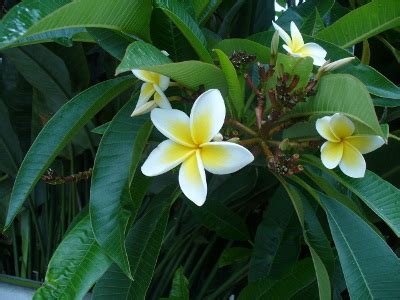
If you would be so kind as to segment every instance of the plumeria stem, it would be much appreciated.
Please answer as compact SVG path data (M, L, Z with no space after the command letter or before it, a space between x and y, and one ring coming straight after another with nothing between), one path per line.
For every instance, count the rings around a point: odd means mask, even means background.
M259 139L260 147L261 145L262 150L264 153L267 159L268 160L272 158L274 157L272 156L274 156L266 143L266 142L261 139Z
M239 144L243 146L248 146L258 144L260 140L259 138L250 138L252 139L248 139L239 141Z
M167 100L172 101L181 101L183 98L180 96L171 96L167 98L169 99Z
M247 133L252 136L257 136L257 132L256 132L250 128L246 126L238 121L233 119L226 119L225 122L225 124L236 128L237 129L245 133Z

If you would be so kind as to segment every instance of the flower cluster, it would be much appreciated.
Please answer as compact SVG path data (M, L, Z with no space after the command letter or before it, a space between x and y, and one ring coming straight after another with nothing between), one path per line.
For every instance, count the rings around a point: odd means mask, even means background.
M151 111L151 119L154 125L167 139L158 145L150 154L140 170L147 176L156 176L169 171L180 165L179 174L179 184L184 194L199 207L205 202L207 194L206 170L211 173L220 175L235 172L254 161L254 155L242 145L247 145L245 140L238 145L238 138L234 136L235 142L224 141L220 131L225 121L226 111L224 100L219 90L214 89L208 90L201 94L194 103L189 116L180 110L172 109L170 102L164 93L170 85L170 78L153 72L135 69L132 73L143 82L139 98L133 116ZM255 138L247 140L249 146L253 141L259 143L267 158L267 166L274 172L280 175L289 176L303 171L303 166L298 164L299 154L287 154L281 151L284 147L278 149L274 156L268 147L268 139L278 129L282 130L287 125L274 126L274 122L301 102L314 93L319 79L326 73L334 70L350 62L353 57L331 62L325 59L327 52L317 43L304 43L299 30L293 21L290 25L290 36L279 26L273 22L276 31L272 40L270 68L266 71L263 64L258 63L261 88L256 87L248 73L244 73L244 79L257 97L257 106L255 110L258 133L234 120L229 121ZM320 148L322 162L326 168L332 169L338 166L344 174L355 178L364 177L366 164L362 155L378 148L384 144L384 140L378 136L354 134L356 130L354 123L347 117L339 112L331 116L326 116L316 120L316 130L326 141ZM276 87L264 92L264 85L274 72L280 36L286 44L282 46L290 55L298 57L312 57L314 65L320 66L315 78L310 79L304 88L296 89L300 77L294 75L289 81L289 74L281 72L277 79ZM232 53L230 60L237 70L244 71L247 65L255 61L256 56L240 51ZM264 118L265 108L266 93L272 104L266 121ZM312 142L300 143L287 143L299 150L309 147Z

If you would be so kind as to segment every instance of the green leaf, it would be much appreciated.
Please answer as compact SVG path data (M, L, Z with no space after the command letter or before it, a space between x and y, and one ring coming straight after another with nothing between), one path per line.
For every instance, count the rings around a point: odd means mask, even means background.
M9 226L21 207L24 201L40 178L54 159L62 150L79 130L100 110L106 105L115 97L132 86L136 82L130 77L122 77L100 83L79 94L67 103L49 120L32 145L27 154L18 172L11 197L10 204L7 216L6 226Z
M45 299L82 299L92 286L110 266L112 261L99 246L96 241L93 234L90 222L90 218L87 214L80 222L76 224L70 232L65 237L54 253L50 261L43 286L37 290L33 298L34 300Z
M180 266L176 271L173 278L172 285L169 297L169 299L174 299L189 300L189 282L187 278L185 277L184 273L184 269Z
M193 1L193 5L195 13L196 18L200 24L202 24L206 22L209 18L212 15L222 2L222 0L200 0L196 1Z
M383 1L379 0L375 0L354 10L347 14L331 25L317 34L318 38L335 44L343 48L347 48L356 44L357 43L391 28L394 28L400 25L400 7L397 0L387 0Z
M103 135L109 126L111 122L110 120L109 122L107 122L91 130L91 132L101 135Z
M248 260L251 256L251 249L242 247L232 247L224 250L221 255L218 261L218 266L219 268Z
M297 260L300 250L301 229L292 204L283 188L279 188L271 198L264 214L263 219L257 229L254 248L250 263L249 276L249 281L252 282L266 276L273 278L277 278L289 270Z
M365 176L359 179L350 178L340 173L336 174L335 179L337 180L361 199L371 209L393 230L398 237L400 237L400 190L391 184L372 172L367 170Z
M207 89L215 88L220 89L221 93L226 94L227 88L227 84L222 71L214 65L197 61L187 61L176 63L171 63L171 60L155 47L149 44L142 42L135 42L129 46L121 63L117 68L116 73L117 74L135 69L142 69L159 73L169 77L186 87L193 89L198 89L199 86L203 85Z
M206 39L201 30L196 22L185 10L182 4L175 0L155 0L155 8L161 9L174 23L180 30L192 46L202 61L212 63L213 61L210 54L207 49L207 44Z
M250 239L248 230L244 221L241 217L231 210L226 206L220 202L207 199L206 203L201 207L196 206L195 204L190 201L187 201L192 212L198 221L202 223L206 227L216 232L220 236L227 239L238 240L246 240Z
M291 271L287 272L280 280L274 280L268 277L260 279L247 285L241 292L238 299L243 300L270 299L289 299L302 289L309 286L315 282L315 275L312 260L308 258L298 262L296 264Z
M14 15L10 16L11 28L3 27L4 33L1 34L0 47L5 47L15 42L22 37L28 37L33 35L60 29L83 27L90 27L110 29L120 31L140 37L144 39L149 39L149 26L151 11L151 0L139 0L133 2L129 0L116 0L112 2L92 0L88 0L74 1L65 5L65 1L60 2L55 0L50 1L45 1L50 3L50 8L43 11L34 9L38 5L45 7L41 1L33 1L33 8L24 8L15 12L11 11ZM18 18L12 20L17 14Z
M315 9L314 13L307 18L302 26L300 30L301 30L302 34L306 34L312 36L314 36L325 27L322 19L317 9Z
M136 205L133 209L130 199L125 204L123 196L124 190L131 181L135 173L144 148L152 128L151 122L149 121L148 116L143 116L132 118L130 115L134 109L138 95L134 93L132 98L136 101L129 101L115 116L108 127L103 136L96 155L91 183L90 208L91 221L94 234L99 244L128 276L130 276L129 263L124 243L126 234L125 233L129 218L131 214L135 215L140 206Z
M227 82L228 88L228 95L231 102L230 107L234 107L239 120L243 112L244 106L244 94L241 87L236 71L228 56L220 50L216 49L214 50L217 54L220 62L221 68Z
M0 131L0 171L1 171L14 177L17 173L19 165L22 160L22 153L19 141L10 121L9 113L7 108L0 98L0 118L1 122Z
M371 134L383 136L383 133L379 124L370 95L364 85L357 79L351 75L337 74L323 76L319 84L317 94L313 97L309 98L306 103L299 103L291 112L287 114L287 118L302 117L313 115L321 116L326 115L331 115L335 113L340 112L346 115L356 122L356 131L359 133Z
M9 178L2 178L0 182L0 231L2 232L4 228L8 206L13 184L13 181Z
M350 74L356 77L366 85L370 93L371 93L377 96L385 98L400 99L400 88L372 67L360 63L360 59L355 58L352 63L337 70L336 72ZM305 35L303 35L305 42L314 42L322 46L328 53L327 59L333 61L354 55L351 53L333 44L320 39L315 38ZM270 31L252 35L250 39L263 45L270 45L274 31Z
M400 297L400 265L398 257L394 254L386 242L382 239L364 222L356 215L344 206L336 201L321 194L320 197L328 216L329 224L346 281L350 297L356 299L379 299L388 298L395 299Z
M143 216L134 224L129 233L126 242L131 272L133 280L130 280L115 264L110 268L99 281L96 285L94 291L94 299L126 299L144 299L151 280L162 243L168 219L170 208L172 204L180 194L176 188L168 187L152 199Z

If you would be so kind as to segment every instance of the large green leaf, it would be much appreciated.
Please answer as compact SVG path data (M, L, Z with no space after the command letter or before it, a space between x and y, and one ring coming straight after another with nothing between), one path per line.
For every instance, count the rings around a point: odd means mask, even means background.
M90 222L90 218L87 214L82 220L78 222L66 236L58 247L50 261L43 286L37 290L33 298L34 300L45 299L82 299L92 286L111 265L112 261L100 247L97 243L93 234Z
M194 215L198 220L200 222L209 229L214 231L220 236L227 239L238 240L246 240L250 239L248 230L244 221L242 218L219 201L214 201L211 199L207 199L206 203L201 207L197 206L191 202L188 202L190 208Z
M276 278L288 271L297 260L300 250L300 246L301 228L292 205L283 188L279 188L275 193L270 200L260 225L258 226L255 238L253 254L251 258L248 278L250 282L255 281L263 277L268 276L271 278Z
M400 263L399 259L392 251L385 241L378 236L371 228L356 215L344 206L338 202L321 194L320 197L328 216L329 224L346 281L350 297L356 299L396 299L400 297Z
M213 62L210 54L207 49L207 43L206 39L198 25L194 19L188 14L184 8L183 4L176 0L155 0L155 8L161 9L174 23L180 30L192 46L200 58L202 60L209 63Z
M136 215L139 206L124 202L123 194L126 187L131 181L138 165L142 152L152 128L147 116L143 116L132 118L130 116L136 104L136 101L129 101L119 112L113 119L104 134L96 154L91 184L90 207L90 211L91 221L95 237L98 242L106 251L124 272L130 276L129 264L125 246L126 227L131 214ZM135 92L132 98L137 98L138 94Z
M180 194L175 187L168 187L160 193L154 198L151 201L143 216L136 222L130 231L127 238L126 243L131 272L133 280L130 280L115 264L108 270L96 285L94 291L94 299L126 299L144 299L153 274L156 263L163 239L171 205Z
M122 60L123 57L127 48L131 43L136 40L128 35L118 31L106 29L98 28L88 28L87 30L89 34L93 37L97 44L114 57L118 59L118 60Z
M312 260L308 258L301 261L297 262L293 269L285 274L284 277L278 280L274 280L267 277L258 280L247 285L241 292L238 299L243 300L270 299L289 299L301 290L311 285L315 282L315 275Z
M73 1L65 5L66 1L46 0L44 4L43 1L28 1L28 7L16 8L10 12L10 16L2 28L5 33L0 35L3 37L0 43L0 47L5 47L15 42L20 38L28 37L34 35L51 31L68 28L91 27L112 29L128 33L145 39L149 39L149 26L151 10L151 0L139 0L133 2L129 0L117 0L110 2L106 1L88 0ZM48 9L37 9L40 4L40 8L48 6Z
M380 97L395 99L400 99L400 88L398 87L383 75L373 68L364 64L361 64L359 59L355 58L352 64L343 67L337 70L338 73L345 73L350 74L356 77L366 85L370 93ZM314 38L303 34L304 42L314 42L320 45L328 52L327 59L334 61L346 57L353 56L351 53L333 44L320 39ZM250 39L263 45L270 45L274 31L270 31L252 35ZM396 105L400 105L399 101Z
M217 54L220 62L221 68L225 76L227 82L228 88L228 94L230 102L228 107L233 107L236 113L239 117L239 120L242 114L244 106L244 95L235 69L229 58L225 53L218 49L214 49Z
M0 98L0 118L1 122L0 131L0 170L3 172L12 176L15 176L18 170L19 165L22 160L22 153L19 141L10 121L9 113L7 108Z
M68 143L73 137L75 133L87 123L100 110L115 97L133 85L136 82L130 77L122 77L100 83L79 94L61 108L46 124L29 150L19 170L12 193L7 217L6 226L9 226L21 207L24 201L40 178L57 155Z
M171 60L155 47L149 44L142 42L135 42L129 46L123 59L116 71L117 74L135 69L142 69L159 73L169 77L186 87L193 89L196 89L203 84L206 89L215 88L219 89L225 95L227 91L227 84L222 71L214 65L197 61L187 61L176 63L171 63Z
M352 119L357 123L356 129L358 133L373 134L383 136L384 135L377 119L373 104L370 96L364 85L357 79L351 75L337 74L323 76L319 84L317 94L313 97L309 98L307 102L298 104L286 117L290 118L295 117L304 117L312 115L319 115L317 116L330 115L340 112L346 115Z
M346 48L386 30L396 27L400 25L400 6L398 0L375 0L354 10L347 14L331 25L317 34L318 39L319 38L335 44L341 47Z
M189 300L189 284L188 280L185 276L183 267L179 267L176 271L173 278L172 285L169 297L168 299L173 300L178 300L176 299L185 300Z

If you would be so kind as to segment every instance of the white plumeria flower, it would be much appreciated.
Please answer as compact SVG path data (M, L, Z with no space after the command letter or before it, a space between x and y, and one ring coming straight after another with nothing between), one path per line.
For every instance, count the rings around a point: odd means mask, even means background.
M175 109L167 110L155 108L151 113L151 120L157 129L168 138L151 152L141 169L146 176L157 176L170 170L182 163L179 173L179 184L184 194L197 205L201 206L205 202L207 194L207 187L205 170L215 174L226 174L235 172L253 161L254 157L249 150L238 144L223 141L215 142L211 141L219 132L223 125L226 113L224 101L220 92L216 88L205 92L197 98L193 106L189 117L184 112Z
M282 47L290 54L297 57L309 57L313 58L313 64L317 66L321 66L326 62L325 58L327 53L322 47L315 43L304 43L302 36L299 30L293 21L290 23L291 37L278 25L272 21L274 27L279 33L280 36L284 41L287 44Z
M172 107L164 93L164 92L169 86L170 82L170 78L160 74L148 71L136 69L133 69L132 72L137 78L143 81L139 98L135 108L131 115L132 117L146 113L157 107L165 109L171 109ZM149 99L154 95L153 100L149 101Z
M332 116L326 116L317 120L316 123L316 129L321 136L327 140L321 147L321 158L322 162L326 168L331 169L339 166L343 173L350 177L357 178L365 177L364 176L366 169L366 163L362 155L373 151L382 146L385 142L383 138L379 136L369 135L353 135L355 127L352 121L348 118L340 113L337 113Z

